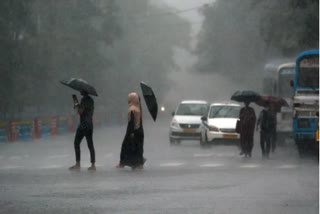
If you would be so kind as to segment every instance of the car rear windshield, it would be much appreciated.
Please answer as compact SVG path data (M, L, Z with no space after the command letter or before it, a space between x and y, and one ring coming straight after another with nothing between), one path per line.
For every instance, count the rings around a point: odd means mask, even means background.
M238 106L212 106L210 110L209 118L239 118L240 107Z
M189 115L202 116L206 116L208 111L209 106L206 104L193 104L183 103L181 104L180 104L177 110L176 115Z

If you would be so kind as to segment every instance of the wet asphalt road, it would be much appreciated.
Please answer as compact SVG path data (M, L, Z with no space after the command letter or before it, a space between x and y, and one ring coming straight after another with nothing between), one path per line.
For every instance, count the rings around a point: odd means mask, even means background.
M71 172L66 169L74 163L73 134L44 139L33 142L22 142L10 144L0 144L0 213L95 213L168 214L172 213L227 214L312 214L318 213L319 205L319 177L318 162L312 158L300 159L294 146L288 140L284 147L279 148L269 160L262 160L257 136L256 135L253 156L250 160L238 156L238 147L230 145L219 145L204 149L200 147L198 142L184 142L180 145L170 146L168 142L168 131L169 119L157 123L145 122L145 156L147 160L144 171L132 171L128 168L120 170L114 168L118 161L121 142L126 128L116 126L99 129L95 131L94 136L97 160L97 170L94 174L85 170L89 165L89 154L85 140L82 144L82 161L83 169L79 172Z

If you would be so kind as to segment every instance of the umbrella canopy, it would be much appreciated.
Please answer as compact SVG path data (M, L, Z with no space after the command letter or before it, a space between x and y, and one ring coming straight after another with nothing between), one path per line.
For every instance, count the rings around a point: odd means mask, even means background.
M68 86L73 89L79 91L85 91L89 94L94 96L98 96L98 95L94 87L89 84L89 83L82 79L71 78L69 81L61 81L60 80L61 84Z
M260 96L260 97L255 103L260 106L264 107L268 107L269 105L273 107L273 108L276 112L280 112L282 106L290 107L287 101L284 98L272 96Z
M150 113L154 121L156 121L158 110L158 106L156 98L152 89L152 88L143 82L140 82L140 85L145 102Z
M233 100L239 102L256 102L259 98L261 96L257 93L253 91L245 90L247 91L237 91L231 96L231 100Z

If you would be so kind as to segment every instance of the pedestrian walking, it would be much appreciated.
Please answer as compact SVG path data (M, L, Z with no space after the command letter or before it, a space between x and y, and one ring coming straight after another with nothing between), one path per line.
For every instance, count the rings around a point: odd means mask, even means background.
M146 159L143 156L144 133L142 121L142 116L141 101L139 95L134 92L128 95L128 103L129 107L128 114L128 123L126 133L122 144L120 156L120 161L116 168L125 168L123 167L128 166L134 169L143 169L143 166Z
M253 108L249 106L250 102L245 101L245 106L241 109L239 114L240 122L240 142L241 150L240 155L245 155L245 157L250 157L252 156L252 152L254 139L254 130L256 121L256 117L255 112Z
M269 158L270 150L270 148L273 152L275 149L275 140L274 138L276 126L276 118L275 113L271 110L271 106L269 105L260 112L259 117L257 121L257 126L256 130L258 131L260 125L260 143L261 147L262 155L265 158Z
M74 142L75 155L76 159L76 164L70 167L69 169L72 170L79 170L81 166L80 163L80 158L81 154L80 147L81 142L84 137L86 138L87 144L90 152L90 156L91 166L87 169L95 171L96 170L95 163L95 151L93 143L93 121L92 119L94 111L94 102L93 100L86 91L83 90L80 92L82 96L81 102L79 104L78 102L75 95L73 95L75 108L80 116L80 123L76 131Z

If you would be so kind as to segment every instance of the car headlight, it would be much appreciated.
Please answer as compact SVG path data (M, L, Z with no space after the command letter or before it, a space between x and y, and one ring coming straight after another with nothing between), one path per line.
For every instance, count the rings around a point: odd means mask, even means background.
M215 126L211 125L209 127L209 131L213 131L218 132L219 130L219 128Z
M171 123L171 127L178 128L179 128L179 125L177 121L175 120L174 119Z

